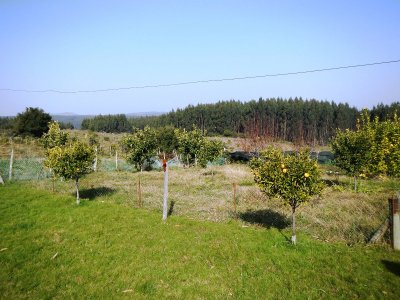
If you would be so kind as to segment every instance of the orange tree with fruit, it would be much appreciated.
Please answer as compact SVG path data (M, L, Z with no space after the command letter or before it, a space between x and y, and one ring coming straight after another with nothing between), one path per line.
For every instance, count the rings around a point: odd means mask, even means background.
M255 181L259 187L267 196L281 198L283 202L291 207L292 215L292 235L291 242L296 245L296 209L303 203L307 202L314 196L320 194L324 186L322 182L319 169L316 161L311 158L308 150L303 150L297 153L286 155L280 150L271 147L260 153L260 157L251 160L250 165Z

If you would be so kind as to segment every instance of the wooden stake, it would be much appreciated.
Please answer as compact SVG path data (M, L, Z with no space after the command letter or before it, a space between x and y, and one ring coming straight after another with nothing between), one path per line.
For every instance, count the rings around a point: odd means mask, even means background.
M9 173L9 179L11 182L12 178L12 171L13 167L14 151L12 147L12 149L10 158Z
M163 221L166 221L168 213L168 168L166 159L164 158L163 162L164 174L164 188L163 207Z
M98 171L97 170L97 163L98 159L97 157L98 149L96 145L95 150L95 156L93 168L94 172Z
M137 191L138 203L139 207L142 207L141 189L141 185L140 176L139 174L137 186Z
M115 160L116 170L118 170L118 153L119 152L115 151Z
M236 217L237 211L236 195L236 187L237 187L236 183L231 184L233 185L233 199L234 211Z

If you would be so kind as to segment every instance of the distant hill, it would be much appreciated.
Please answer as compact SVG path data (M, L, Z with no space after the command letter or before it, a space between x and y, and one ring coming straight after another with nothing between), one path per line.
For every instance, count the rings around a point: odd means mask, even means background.
M56 121L66 123L72 123L75 129L80 129L81 127L82 120L88 118L92 118L95 116L87 115L80 115L74 114L76 115L70 114L56 114L51 117Z
M81 128L81 124L84 119L94 118L96 116L94 115L81 115L69 112L64 113L54 114L51 115L54 120L60 122L73 124L73 125L75 129L79 129ZM164 114L160 112L140 112L138 113L132 113L124 114L129 118L136 118L148 116L158 116ZM102 115L106 115L108 114L104 114Z

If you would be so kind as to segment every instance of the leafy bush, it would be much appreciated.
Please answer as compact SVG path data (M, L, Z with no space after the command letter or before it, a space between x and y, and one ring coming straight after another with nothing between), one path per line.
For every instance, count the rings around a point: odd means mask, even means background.
M25 136L41 137L49 128L49 124L52 120L52 118L49 114L44 112L42 109L29 107L23 113L19 113L14 120L14 135Z
M292 243L296 243L295 211L301 204L306 202L314 196L319 194L323 188L323 184L321 180L320 173L318 166L315 160L311 159L308 150L304 150L299 153L295 153L290 155L285 155L279 150L271 147L260 153L260 158L253 158L250 163L255 182L259 187L267 196L280 198L283 202L291 207L292 211Z

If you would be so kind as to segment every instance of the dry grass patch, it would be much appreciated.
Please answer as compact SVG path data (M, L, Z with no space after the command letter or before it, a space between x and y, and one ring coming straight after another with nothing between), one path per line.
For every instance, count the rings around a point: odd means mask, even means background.
M169 203L174 205L170 208L171 215L178 215L200 220L208 220L218 222L228 221L235 217L241 218L245 224L283 229L289 226L290 209L276 199L268 199L253 182L250 170L246 165L231 165L213 167L213 177L209 169L183 168L170 168L169 173ZM321 196L307 204L301 206L298 211L298 223L300 232L305 232L317 239L325 241L337 241L353 244L367 241L387 216L387 199L391 191L398 185L393 181L388 180L384 183L389 187L382 186L382 182L366 181L361 184L370 192L355 193L351 190L348 178L341 176L340 181L336 186L327 187ZM91 174L81 180L80 185L83 197L90 200L116 203L129 207L139 207L139 202L137 189L140 176L141 186L141 195L144 208L159 211L161 216L163 193L163 173L159 171L136 173L121 171L117 172L99 172ZM56 180L55 189L57 194L73 195L73 183ZM48 190L52 189L51 179L33 182L34 186ZM234 214L233 193L233 183L236 183L237 215Z

